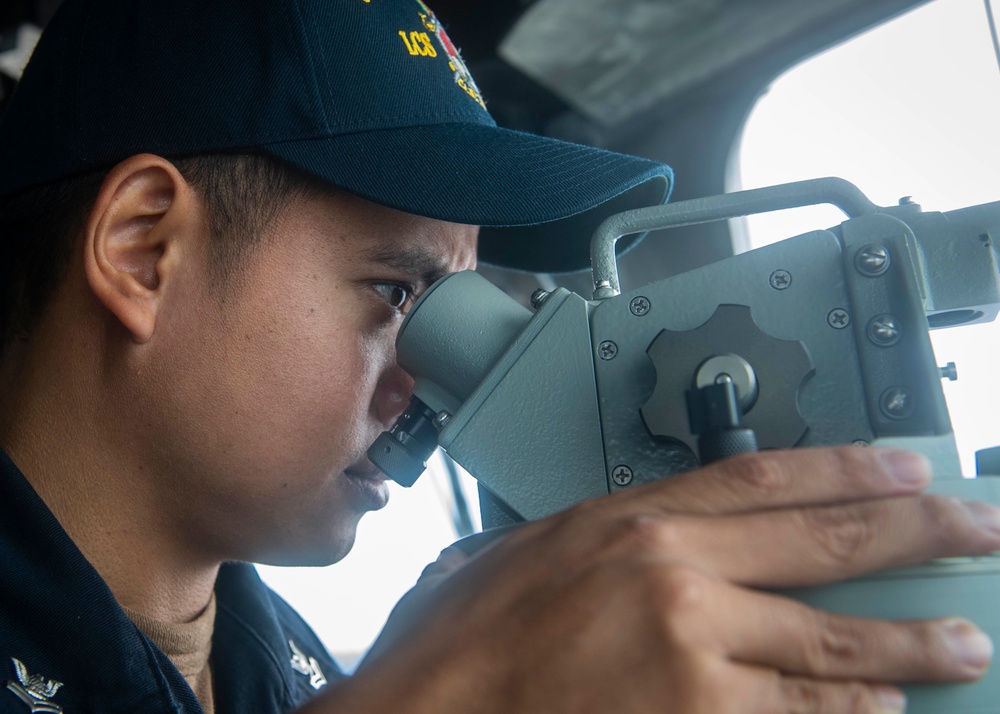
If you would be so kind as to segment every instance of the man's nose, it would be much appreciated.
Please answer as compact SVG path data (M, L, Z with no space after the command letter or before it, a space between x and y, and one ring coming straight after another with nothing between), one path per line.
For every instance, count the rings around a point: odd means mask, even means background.
M376 390L374 405L376 417L388 429L405 409L412 394L414 382L410 375L397 365L393 365L382 377Z

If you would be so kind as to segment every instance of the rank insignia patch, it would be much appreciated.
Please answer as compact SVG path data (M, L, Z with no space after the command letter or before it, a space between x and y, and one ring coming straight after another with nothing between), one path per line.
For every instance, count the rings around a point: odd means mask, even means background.
M309 676L310 680L310 685L317 690L327 684L327 680L319 665L318 661L313 657L308 657L305 653L301 651L293 641L289 639L288 643L292 652L291 663L292 668L298 673Z
M61 706L49 701L63 685L63 683L48 679L40 675L29 675L27 668L19 659L12 658L18 681L8 681L7 689L14 693L23 703L27 705L32 713L63 714L63 710Z

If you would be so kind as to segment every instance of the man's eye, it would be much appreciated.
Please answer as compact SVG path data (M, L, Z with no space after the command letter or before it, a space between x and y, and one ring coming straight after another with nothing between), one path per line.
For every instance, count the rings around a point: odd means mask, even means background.
M372 285L376 291L388 305L394 309L403 310L411 298L412 291L409 287L396 284L383 283Z

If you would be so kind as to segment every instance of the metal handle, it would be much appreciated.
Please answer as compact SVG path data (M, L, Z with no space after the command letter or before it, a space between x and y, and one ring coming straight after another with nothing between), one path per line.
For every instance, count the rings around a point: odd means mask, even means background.
M829 177L790 183L622 212L609 217L597 228L591 243L591 256L596 300L615 296L621 293L615 253L616 242L624 236L658 229L703 223L797 207L827 203L838 207L850 218L878 212L880 208L873 203L853 184L843 179Z

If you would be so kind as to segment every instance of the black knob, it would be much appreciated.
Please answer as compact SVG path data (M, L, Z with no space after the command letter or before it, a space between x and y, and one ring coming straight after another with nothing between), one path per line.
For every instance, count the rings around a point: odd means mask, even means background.
M758 446L756 436L753 430L741 426L741 412L734 384L731 380L724 380L706 386L686 391L689 421L692 433L698 434L699 457L703 465L744 453L758 451Z
M368 450L368 457L377 468L404 487L411 487L426 468L426 461L437 447L438 431L434 424L435 413L416 397L412 397L408 407L398 419L390 431L382 433Z

